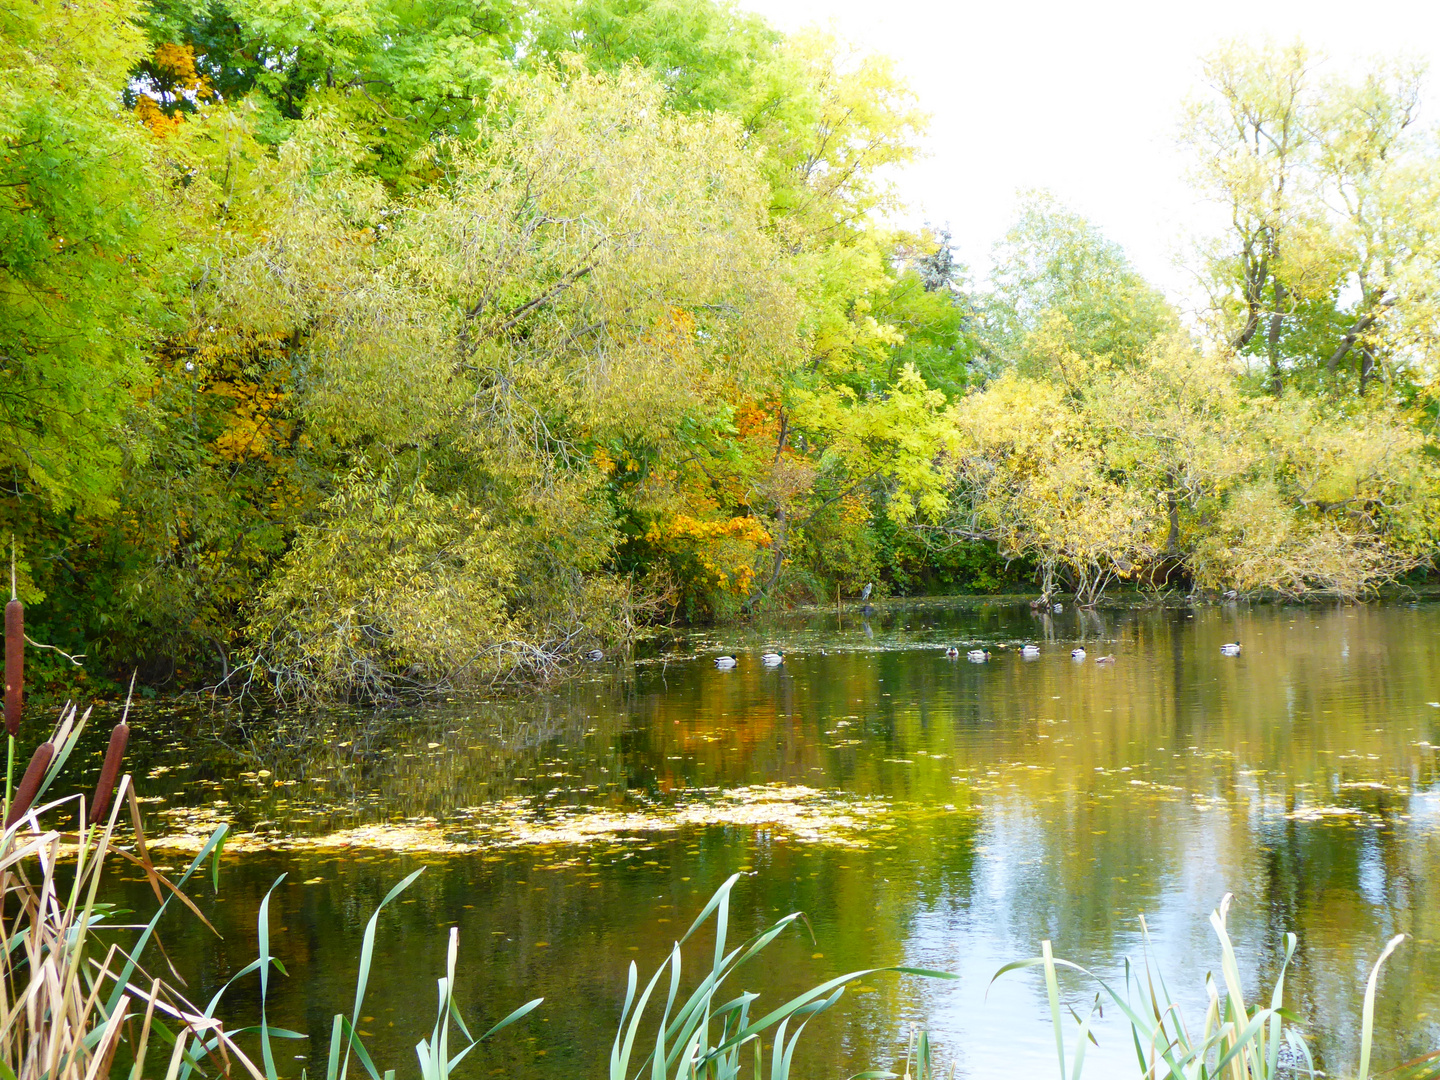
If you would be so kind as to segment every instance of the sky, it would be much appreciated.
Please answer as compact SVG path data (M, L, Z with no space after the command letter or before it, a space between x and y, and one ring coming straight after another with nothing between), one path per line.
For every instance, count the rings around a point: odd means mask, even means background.
M1374 5L1315 0L1205 0L1204 4L1129 0L956 3L943 0L738 0L783 30L828 23L844 38L892 57L932 118L923 159L898 176L899 190L910 206L905 223L949 225L960 256L973 270L984 270L990 249L1015 217L1017 191L1046 188L1121 244L1139 269L1178 300L1194 295L1194 283L1178 261L1195 236L1224 226L1223 213L1197 199L1186 182L1187 163L1175 141L1184 100L1201 88L1200 57L1226 38L1293 40L1299 37L1324 58L1322 70L1345 70L1376 54L1402 54L1428 61L1432 73L1422 122L1433 127L1440 115L1440 0L1398 0Z

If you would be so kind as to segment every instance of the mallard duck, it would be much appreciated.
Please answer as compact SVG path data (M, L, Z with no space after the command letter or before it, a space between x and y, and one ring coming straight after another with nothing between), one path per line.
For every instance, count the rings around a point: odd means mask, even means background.
M959 655L959 649L953 646L950 646L945 649L944 654L947 659L956 659Z
M972 662L986 662L991 658L991 654L989 650L981 649L975 649L967 652L967 659Z
M598 662L604 660L604 652L599 649L595 649L588 651L585 655L585 660L592 662Z
M773 667L778 666L784 663L784 657L782 653L776 652L767 652L762 654L761 658L764 665Z
M727 670L736 667L738 663L737 659L731 655L723 655L715 658L714 663L717 668Z
M1239 642L1223 643L1220 648L1222 655L1231 656L1238 656L1241 652L1241 645Z
M1027 644L1022 647L1021 652L1022 657L1027 658L1037 658L1040 654L1040 650L1038 646L1031 644Z
M1064 607L1063 603L1055 602L1052 609L1053 613L1063 613Z
M1086 658L1087 654L1086 650L1082 647L1073 648L1071 655L1073 660L1083 660Z
M1114 655L1106 655L1096 658L1095 663L1102 665L1106 665L1113 664L1116 659Z

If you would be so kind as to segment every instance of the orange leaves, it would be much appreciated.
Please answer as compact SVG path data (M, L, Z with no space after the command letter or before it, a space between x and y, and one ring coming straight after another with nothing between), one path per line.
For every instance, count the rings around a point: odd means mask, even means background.
M158 138L164 138L177 130L184 120L182 105L187 104L194 106L215 96L214 90L196 68L193 46L186 44L162 43L156 46L151 56L142 66L141 91L137 93L134 111L143 124Z
M738 595L746 595L753 589L755 578L753 562L757 552L771 545L772 537L759 520L752 517L740 516L723 519L704 520L685 514L678 514L670 518L653 522L645 536L646 540L660 550L673 554L688 556L693 562L697 577L704 579L711 587Z
M681 539L696 541L710 541L722 539L733 539L759 547L768 547L772 541L770 534L757 519L750 517L734 517L727 520L701 520L681 513L665 522L653 523L646 537L650 542L663 545Z

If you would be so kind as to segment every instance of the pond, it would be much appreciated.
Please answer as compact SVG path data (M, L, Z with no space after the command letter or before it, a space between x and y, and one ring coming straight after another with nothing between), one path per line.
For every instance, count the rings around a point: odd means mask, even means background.
M1324 1069L1353 1070L1364 978L1389 936L1409 934L1381 979L1376 1062L1384 1067L1440 1047L1440 604L1143 608L1037 616L1024 603L931 601L800 617L692 638L664 656L601 661L560 691L520 701L448 702L402 711L241 717L196 706L148 704L138 714L131 761L152 838L172 836L165 863L183 867L186 842L223 820L233 825L218 896L196 890L221 939L176 913L164 945L201 1002L255 955L256 908L272 885L273 948L289 972L272 983L269 1021L310 1034L312 1042L280 1044L282 1073L322 1060L334 1012L350 1009L363 924L388 889L417 866L426 871L382 916L362 1028L380 1065L414 1073L414 1043L429 1033L449 927L458 927L463 1014L484 1026L535 995L545 1004L466 1062L467 1075L544 1078L602 1074L632 958L647 975L729 874L743 873L732 900L732 933L750 932L795 909L809 917L750 968L745 983L772 1004L842 971L898 963L957 972L953 983L884 974L866 978L806 1031L796 1075L838 1078L897 1063L916 1024L928 1029L946 1069L966 1078L1054 1075L1054 1048L1042 982L1034 971L990 981L998 967L1053 940L1057 954L1114 976L1127 956L1143 964L1142 914L1153 959L1198 1026L1219 952L1207 918L1225 892L1250 991L1272 984L1289 930L1300 936L1288 994ZM1133 1075L1134 1054L1110 1009L1087 1059L1087 1076ZM249 1020L259 1007L253 979L238 985L226 1013ZM989 663L946 660L950 645L992 648ZM1068 998L1083 1014L1095 989L1073 980ZM154 908L140 881L125 881L131 907ZM775 645L787 653L783 667L764 668L759 653ZM707 929L686 970L706 966ZM734 671L713 666L721 650L740 657Z

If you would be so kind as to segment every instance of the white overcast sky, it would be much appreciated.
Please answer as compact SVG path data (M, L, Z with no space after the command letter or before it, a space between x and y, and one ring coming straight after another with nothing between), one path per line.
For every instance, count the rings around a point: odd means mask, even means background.
M1409 55L1428 61L1432 72L1422 121L1432 128L1440 115L1440 0L1391 0L1387 3L1339 3L1332 0L1203 0L1186 3L1122 0L958 3L941 0L739 0L783 30L828 23L848 40L893 57L932 118L924 160L904 170L898 185L912 207L908 220L950 225L962 258L975 272L984 269L990 247L1014 217L1016 191L1033 187L1049 189L1123 245L1139 269L1178 298L1189 291L1185 275L1174 263L1186 237L1217 223L1214 210L1196 202L1185 181L1185 162L1174 142L1183 100L1199 83L1199 57L1226 38L1294 40L1297 36L1328 59L1325 67L1344 69L1376 53Z

